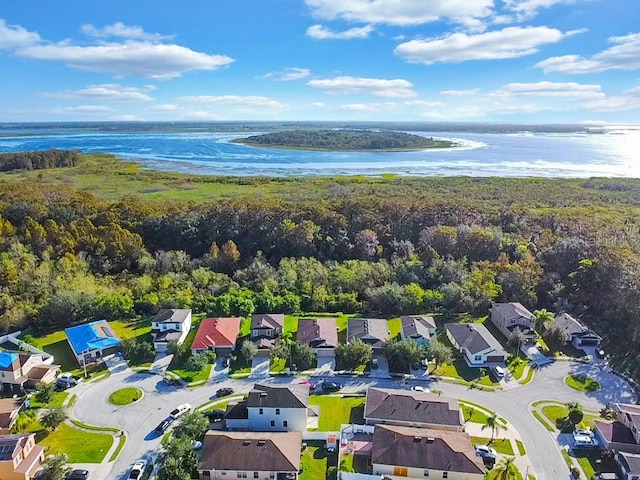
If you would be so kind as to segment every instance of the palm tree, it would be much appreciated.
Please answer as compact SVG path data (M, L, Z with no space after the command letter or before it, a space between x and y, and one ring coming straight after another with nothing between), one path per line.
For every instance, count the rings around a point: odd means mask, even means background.
M504 457L494 468L495 475L493 478L496 480L514 480L518 478L519 472L514 462L516 458L512 457Z
M486 427L491 429L491 438L489 444L490 444L494 441L495 435L499 430L506 430L506 426L501 422L496 412L488 416L484 424L481 428L483 431Z
M552 312L550 312L545 309L535 310L533 313L536 319L536 328L538 333L542 333L548 326L550 324L554 322L555 318Z

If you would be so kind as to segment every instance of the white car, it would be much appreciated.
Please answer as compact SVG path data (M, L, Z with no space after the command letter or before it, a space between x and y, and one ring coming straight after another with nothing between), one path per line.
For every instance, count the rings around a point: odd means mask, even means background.
M575 448L594 448L598 447L598 442L593 438L589 436L585 435L574 435L573 439Z
M129 475L128 480L140 480L144 473L145 469L147 465L147 459L139 459L134 463L132 467Z
M589 429L578 429L574 430L573 435L574 437L579 436L587 436L591 438L594 438L595 436L594 432Z
M201 441L193 440L192 439L191 444L193 449L196 450L196 451L201 449L203 444L202 443Z
M192 410L192 408L190 404L186 403L180 405L170 412L170 417L175 420L184 414Z
M496 450L486 445L476 445L475 448L476 456L478 456L484 458L491 458L495 459L497 457L497 453Z
M413 386L411 388L412 391L416 391L429 393L430 391L428 388L417 385Z

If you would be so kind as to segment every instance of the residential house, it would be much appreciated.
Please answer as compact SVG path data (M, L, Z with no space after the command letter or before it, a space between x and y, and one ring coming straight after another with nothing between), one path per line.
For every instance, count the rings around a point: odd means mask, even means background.
M425 346L430 342L432 337L436 334L436 323L432 316L401 316L401 322L402 326L401 335L402 340L409 338L413 339L419 346Z
M577 348L581 349L583 347L598 347L602 339L599 335L568 314L564 312L555 317L555 320L551 327L553 327L561 329L567 333L567 340Z
M19 414L27 408L27 401L23 398L2 398L0 401L0 434L8 434L16 421Z
M470 438L466 433L388 425L379 425L375 427L371 455L371 474L385 478L388 474L396 478L403 477L417 479L427 478L457 480L482 480L485 476L485 469L481 458L477 457Z
M508 340L511 337L513 330L518 329L524 333L527 343L535 344L536 340L536 334L535 330L536 324L536 317L519 302L511 302L509 303L495 303L490 310L491 314L491 321Z
M636 454L640 454L640 405L628 404L616 404L615 409L617 412L617 420L611 423L598 420L594 421L596 427L595 432L597 437L605 449Z
M100 361L104 357L115 352L120 346L121 341L116 335L105 320L101 320L75 326L65 329L66 336L73 353L79 364L84 365L87 363Z
M6 351L0 351L0 391L21 391L25 388L36 388L39 383L52 383L55 379L60 369L59 365L52 365L44 362L53 360L50 355L45 359L43 355L14 351Z
M192 354L197 354L209 351L215 351L218 356L223 355L229 355L235 348L238 335L240 330L241 318L237 317L231 318L205 318L201 322L191 347Z
M640 480L640 455L621 452L617 452L615 455L615 460L619 470L621 480Z
M40 468L41 464L44 460L44 450L42 446L36 444L35 438L35 434L27 434L25 435L0 435L0 479L5 480L31 480Z
M297 431L302 432L307 431L309 419L318 419L318 407L309 408L309 384L270 385L256 384L249 393L246 400L228 406L224 416L226 427L230 430L244 430L270 432L285 431Z
M370 387L367 391L364 418L367 425L395 425L455 431L463 431L464 420L457 400L450 398L442 397L432 393L408 390L387 389Z
M480 367L492 364L505 362L508 355L500 343L488 330L483 324L475 323L449 323L445 325L446 336L459 353L460 352L468 365L474 367Z
M380 350L384 347L384 343L389 340L390 334L386 319L370 318L349 318L347 326L347 341L349 342L357 338L370 345L375 350Z
M336 320L335 318L319 318L315 319L299 319L298 325L298 329L296 338L298 343L309 345L319 355L323 353L334 353L335 347L339 344Z
M164 352L168 350L169 342L176 341L178 345L182 345L186 338L191 328L192 322L192 311L189 309L162 309L152 318L151 323L152 328L151 332L154 340L154 347L157 352Z
M298 432L236 432L210 431L204 436L203 444L199 457L198 472L200 480L264 479L279 480L297 480L301 464L302 433Z
M252 316L251 329L251 337L258 348L263 350L268 349L275 344L276 339L279 338L283 331L284 325L284 314L256 314Z

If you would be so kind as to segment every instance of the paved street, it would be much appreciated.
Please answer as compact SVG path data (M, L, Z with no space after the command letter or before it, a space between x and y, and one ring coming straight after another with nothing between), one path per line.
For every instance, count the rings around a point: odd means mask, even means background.
M557 439L540 424L529 412L530 404L540 399L556 400L562 402L578 401L584 408L597 410L606 404L615 402L630 403L635 402L634 392L623 380L594 366L580 363L558 361L540 368L532 382L528 385L497 392L486 392L460 385L419 379L406 382L387 378L360 378L338 377L344 391L357 391L373 385L392 388L408 388L414 384L427 385L442 390L444 395L479 403L495 411L509 421L522 437L538 480L569 480L569 472L557 444ZM153 432L154 428L177 404L188 403L195 407L210 401L218 388L230 386L237 392L246 392L253 386L254 379L231 380L215 375L208 385L191 389L164 386L161 376L142 373L121 373L94 384L82 384L73 389L78 398L69 415L89 424L121 428L128 437L127 444L117 460L113 463L110 473L106 474L104 464L95 469L95 479L125 479L129 468L136 459L143 456L153 457L159 447L161 438ZM123 407L114 407L106 401L111 392L128 385L135 385L145 392L144 398L134 405ZM574 374L586 375L598 381L603 386L599 392L585 393L570 389L564 382L565 376ZM276 377L263 380L274 383L285 383L296 381L293 377Z

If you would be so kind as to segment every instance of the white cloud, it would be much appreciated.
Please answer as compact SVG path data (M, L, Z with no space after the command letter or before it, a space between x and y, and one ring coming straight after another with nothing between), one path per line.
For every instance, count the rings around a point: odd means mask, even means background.
M185 47L173 44L161 44L129 40L123 43L110 43L93 46L78 46L63 42L52 44L32 46L18 49L16 54L26 57L61 62L73 68L95 72L137 76L161 79L167 79L177 77L186 72L194 70L213 70L231 64L234 60L224 55L210 55L205 53L197 52Z
M0 19L0 50L5 49L10 49L28 46L38 43L40 39L39 35L34 32L30 32L20 26L14 25L7 25L4 19Z
M148 95L147 91L155 89L155 87L151 88L146 87L142 88L128 87L118 84L101 84L97 85L91 85L85 88L73 91L69 91L46 93L42 94L48 97L68 99L81 98L88 98L100 100L132 102L151 101L152 97Z
M189 96L181 97L179 100L189 103L196 103L200 105L219 105L237 108L248 108L253 109L257 108L282 109L286 107L286 105L273 99L262 96L247 96L226 95L222 96Z
M444 107L445 105L444 103L437 101L428 101L418 100L415 100L411 101L407 101L403 103L408 106L426 108L435 108Z
M547 9L559 4L571 4L575 3L575 0L503 0L506 8L516 13L518 18L520 21L532 18L537 14L538 10L545 8Z
M326 104L325 104L321 102L313 102L309 104L310 107L315 108L322 109L326 107Z
M623 36L611 37L608 42L614 45L590 57L585 57L577 55L569 55L553 57L540 62L535 66L543 69L545 73L549 73L554 72L576 74L595 73L611 70L633 70L640 69L640 33L633 33Z
M321 89L326 93L334 94L355 93L369 94L374 96L383 97L406 98L418 95L412 89L413 85L409 81L402 79L393 79L359 78L347 76L341 76L329 79L316 79L308 81L307 86Z
M541 97L545 98L554 97L562 97L572 99L591 99L602 98L606 95L602 92L601 86L596 84L581 84L573 82L566 82L564 83L543 81L535 83L510 83L489 95L493 97Z
M467 96L471 96L476 95L479 91L479 89L475 88L476 89L456 90L449 90L441 91L440 93L441 95L457 97Z
M471 19L485 18L491 14L494 0L304 0L315 16L329 20L340 19L355 22L375 24L401 25L401 26L422 24L444 19L464 24Z
M175 104L156 104L158 105L153 105L147 108L148 111L161 112L173 112L178 110L181 108L177 105Z
M397 104L393 102L384 102L380 103L362 103L344 104L337 107L339 110L357 111L378 112L376 111L386 110L394 108Z
M367 38L374 29L370 24L363 27L356 27L340 32L335 32L321 25L314 25L307 28L306 35L317 40L334 39L360 39Z
M90 24L81 25L81 31L87 35L96 38L102 38L115 37L129 39L155 41L171 38L174 36L166 36L159 34L145 32L142 27L133 25L126 25L120 22L118 22L101 28L97 28Z
M599 99L588 102L583 105L584 109L599 111L611 111L632 110L640 108L640 87L636 87L621 92L615 95L608 96L604 98Z
M80 106L65 107L51 110L53 113L68 114L77 114L90 115L110 113L114 111L113 109L107 106L101 105L78 105Z
M308 69L295 67L291 67L284 70L285 71L275 72L270 72L262 77L280 81L290 81L303 79L308 77L312 72Z
M414 40L397 45L394 53L412 62L430 64L435 62L452 63L457 63L469 60L482 60L514 58L534 54L541 45L557 42L567 36L579 32L575 31L565 33L553 28L541 26L542 27L508 27L500 30L477 34L455 33L448 34L440 38Z

